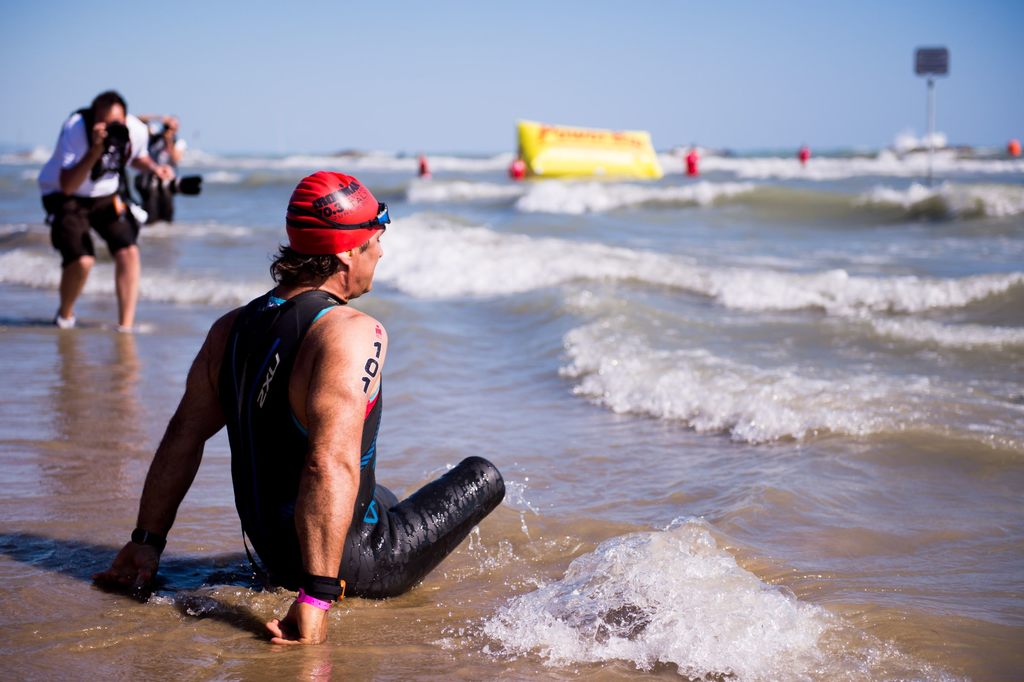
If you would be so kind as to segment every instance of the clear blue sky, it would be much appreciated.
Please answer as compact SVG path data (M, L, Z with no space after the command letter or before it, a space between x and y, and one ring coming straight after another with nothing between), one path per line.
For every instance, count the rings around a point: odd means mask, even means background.
M331 152L342 149L489 152L513 149L515 119L650 131L658 149L691 142L735 149L794 147L805 141L817 148L886 146L902 130L925 131L925 83L912 72L915 47L945 44L951 51L951 75L937 83L937 127L954 143L1000 145L1024 132L1024 1L707 2L448 2L443 0L383 3L275 2L38 2L4 2L0 10L0 144L52 146L63 117L105 88L120 89L134 113L175 113L182 118L184 135L205 150L219 152Z

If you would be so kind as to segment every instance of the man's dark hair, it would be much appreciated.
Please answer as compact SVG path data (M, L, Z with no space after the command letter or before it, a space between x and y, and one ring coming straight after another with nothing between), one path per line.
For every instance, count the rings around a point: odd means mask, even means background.
M127 105L123 97L117 92L113 90L108 90L97 95L92 102L91 109L94 114L102 109L109 109L115 104L119 104L127 114L128 109Z
M275 282L288 286L319 286L327 279L341 270L345 266L334 254L322 255L307 255L299 253L287 246L281 245L278 254L273 261L270 267L270 272ZM369 249L370 239L356 249L361 253Z
M298 253L287 246L280 246L278 254L270 266L270 272L275 282L288 286L319 286L330 277L340 271L345 265L334 255L307 255Z

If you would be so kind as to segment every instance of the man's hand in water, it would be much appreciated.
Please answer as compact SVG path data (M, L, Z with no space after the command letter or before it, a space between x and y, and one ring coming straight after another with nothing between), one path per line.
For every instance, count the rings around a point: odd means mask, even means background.
M319 644L327 640L328 612L310 604L294 602L283 620L273 619L265 624L272 636L271 643L284 645L307 644Z
M93 581L103 587L134 591L144 590L156 575L160 560L160 554L155 547L129 542L120 551L114 559L110 568L93 576Z

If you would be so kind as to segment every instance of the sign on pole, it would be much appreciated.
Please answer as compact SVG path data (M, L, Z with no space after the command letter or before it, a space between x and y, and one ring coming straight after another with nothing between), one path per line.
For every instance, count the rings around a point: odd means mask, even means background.
M949 53L947 48L943 47L938 48L918 48L916 52L915 61L915 73L918 75L948 75Z
M946 47L932 47L930 48L917 48L915 55L915 74L927 76L928 98L927 108L928 112L928 185L932 185L932 164L934 137L934 76L948 76L949 62L949 53Z

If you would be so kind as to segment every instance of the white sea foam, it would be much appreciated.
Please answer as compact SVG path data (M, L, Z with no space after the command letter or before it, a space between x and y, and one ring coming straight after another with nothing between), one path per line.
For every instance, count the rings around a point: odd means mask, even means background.
M578 214L608 211L630 206L649 205L686 206L691 205L707 206L721 198L725 198L748 192L757 187L749 183L715 183L703 181L690 185L672 187L594 182L575 182L548 181L540 183L530 183L526 192L516 203L516 209L525 212L541 212L565 214Z
M506 171L514 158L514 153L506 152L491 156L475 157L468 157L449 155L428 155L427 158L431 171L436 172L440 171L447 172L476 173L500 171Z
M716 269L705 273L708 284L705 292L727 307L749 311L774 310L822 309L828 314L840 316L862 316L869 312L891 312L914 313L933 309L958 308L1024 284L1024 272L972 276L958 279L921 278L914 276L874 277L852 276L842 269L807 274L748 269Z
M29 151L0 154L0 164L17 165L41 165L48 161L53 151L52 148L47 148L38 146Z
M951 325L932 321L909 318L894 318L890 319L872 319L870 323L874 330L881 335L902 340L953 348L1003 348L1024 346L1024 329L1018 328L995 327L975 324Z
M499 643L499 655L537 654L553 667L624 660L647 672L657 664L674 664L682 676L700 679L774 680L799 678L821 664L823 656L818 642L834 621L824 609L801 602L777 588L769 586L739 566L729 553L719 548L703 523L691 521L665 531L641 533L612 538L570 564L564 577L527 594L515 596L485 623L484 633Z
M205 304L223 307L245 303L269 288L265 282L231 282L218 275L184 274L144 267L140 284L140 298L144 300L188 304ZM57 290L60 278L59 258L55 255L44 256L22 249L15 249L0 254L0 282L38 288ZM85 294L114 295L113 265L105 262L96 264L85 287Z
M948 214L957 217L971 217L978 216L999 217L1014 216L1024 214L1024 187L1005 185L960 185L947 182L936 188L931 188L915 183L904 189L879 186L858 198L861 204L894 205L909 211L918 210L928 210L930 205L935 205Z
M937 131L930 134L926 133L919 138L914 131L907 129L896 135L891 146L897 151L903 153L928 147L930 142L934 149L940 149L946 147L948 139L945 134Z
M522 196L526 189L523 185L507 183L502 184L496 183L459 181L415 181L411 183L407 191L407 197L410 202L427 203L437 203L504 200L512 199Z
M527 213L539 212L574 215L603 212L634 206L656 206L672 208L691 206L708 206L752 193L748 201L755 207L759 201L791 202L794 207L807 200L806 193L744 182L719 182L699 181L691 184L670 186L604 182L586 182L553 180L527 183L414 180L406 191L410 202L431 203L515 201L516 210ZM1012 216L1024 214L1024 188L1012 185L964 185L947 182L935 189L916 183L901 189L881 185L851 200L836 194L832 201L845 202L851 212L865 206L898 206L909 214L946 215L959 218Z
M885 177L923 177L927 175L929 164L927 152L899 154L889 150L882 150L875 155L843 158L827 157L813 157L803 166L796 157L746 157L708 156L700 161L701 173L720 172L733 174L740 179L798 179L816 181L837 180L858 177L880 176ZM964 174L1024 174L1024 160L960 158L955 150L938 150L933 156L932 166L934 175L941 176ZM666 154L659 157L663 169L670 174L684 173L683 159L675 155Z
M465 227L443 217L427 214L416 214L402 219L402 229L388 232L385 238L385 256L376 269L380 280L392 283L410 295L425 298L481 297L514 294L557 285L580 277L625 274L615 256L623 250L596 244L575 244L555 238L536 238L515 234L503 234L481 227Z
M243 181L244 175L240 173L227 171L213 171L202 174L204 183L221 184L238 184Z
M578 182L554 180L516 184L504 183L452 181L413 181L407 192L409 201L425 203L508 200L517 199L515 206L519 211L578 215L590 212L604 212L626 207L644 205L690 206L694 205L707 206L719 200L748 192L757 186L749 183L715 183L703 181L692 185L671 187L603 182Z
M933 279L910 276L870 277L851 275L844 270L798 273L759 268L705 266L683 257L590 243L499 233L486 228L461 226L440 216L417 214L403 219L402 229L387 233L387 243L395 245L377 267L380 278L415 296L424 298L479 297L517 294L579 280L632 280L654 285L676 288L709 297L729 308L751 311L818 309L835 316L863 316L878 312L914 313L939 308L958 308L1024 284L1024 272L980 275L956 279Z
M177 222L173 223L157 222L144 227L142 233L145 238L156 238L179 239L185 238L199 240L243 240L253 234L253 230L249 227L211 222L189 223Z
M38 229L38 225L23 223L7 223L5 224L0 224L0 237L8 237L16 235L26 234L30 232L34 229Z
M795 367L765 369L721 358L704 349L656 350L629 330L632 326L615 316L570 331L563 340L570 364L562 369L562 374L577 381L573 391L618 413L644 414L663 419L680 420L697 431L727 433L735 440L753 443L767 442L787 438L800 439L823 432L863 435L889 430L917 420L914 395L926 395L930 388L928 379L894 381L883 376L866 375L814 377Z

